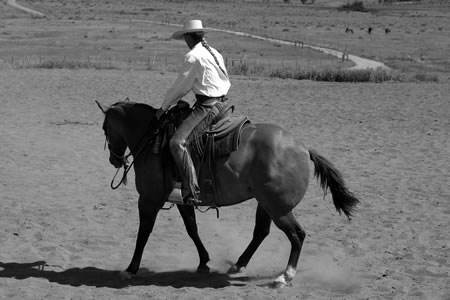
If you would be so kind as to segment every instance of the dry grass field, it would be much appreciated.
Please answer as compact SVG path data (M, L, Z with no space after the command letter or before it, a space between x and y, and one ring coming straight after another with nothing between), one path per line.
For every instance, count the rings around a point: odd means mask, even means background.
M17 52L17 59L36 59L36 55L73 59L79 59L80 55L94 59L111 60L121 62L140 61L141 65L148 66L155 62L165 65L176 65L180 56L184 51L184 45L167 39L174 27L161 27L156 24L135 22L139 20L176 24L182 24L185 19L201 18L208 27L240 31L284 40L297 41L318 46L322 46L381 61L398 70L414 74L419 79L428 73L437 76L440 81L448 81L450 66L448 55L450 48L450 4L443 1L423 1L430 5L381 5L369 6L369 13L341 11L336 8L336 3L344 3L348 1L316 1L316 5L298 5L298 0L289 5L280 0L268 1L155 1L135 0L131 2L102 0L93 2L79 1L61 2L56 0L34 1L29 0L20 2L41 12L48 16L48 21L23 19L25 13L1 3L0 15L4 21L0 24L1 57L7 59ZM347 67L349 63L342 64L341 59L331 58L311 50L241 39L235 36L215 33L209 35L216 47L224 52L229 60L247 60L269 66L297 65L301 68L313 68L327 66L334 68ZM345 28L351 28L355 34L345 33ZM370 35L367 31L369 27L374 28ZM391 30L389 34L384 33L387 27Z
M450 200L450 115L448 71L448 7L439 4L427 7L376 7L376 13L339 12L326 1L316 1L315 6L259 5L253 3L194 1L132 1L132 5L117 1L41 1L19 1L19 3L45 13L48 19L34 18L0 2L0 156L0 299L450 299L449 226ZM196 274L197 256L176 209L161 212L145 251L140 272L128 282L119 279L119 271L125 269L131 258L138 226L137 197L131 177L129 185L113 191L108 187L114 171L103 148L102 114L94 104L94 98L107 105L126 97L158 107L167 88L176 75L171 61L157 68L151 67L153 56L174 59L186 50L184 45L167 39L174 27L134 22L129 19L163 20L176 24L193 17L203 18L209 26L253 31L288 39L301 35L323 44L351 47L354 54L370 56L405 68L405 72L438 74L441 82L365 83L332 83L234 75L229 96L239 114L248 115L253 122L274 122L290 130L306 145L330 159L344 175L349 187L362 201L351 223L335 212L329 195L324 199L318 184L312 179L307 194L294 212L307 233L297 273L291 287L273 290L267 286L285 267L290 243L275 226L250 263L244 276L230 277L225 272L242 252L251 238L256 207L254 199L233 207L221 208L219 220L213 212L197 215L200 234L211 256L211 274ZM300 55L293 49L212 32L208 40L233 58L267 59L281 64L294 61L305 67L320 63L336 67L346 67L321 54L305 52ZM121 67L113 70L90 68L26 68L45 56L77 61L102 56ZM376 29L369 37L363 29L369 22ZM391 24L391 35L380 32L386 23ZM341 30L351 26L356 30L352 37ZM412 62L401 60L407 55L415 58ZM263 13L264 7L274 14Z

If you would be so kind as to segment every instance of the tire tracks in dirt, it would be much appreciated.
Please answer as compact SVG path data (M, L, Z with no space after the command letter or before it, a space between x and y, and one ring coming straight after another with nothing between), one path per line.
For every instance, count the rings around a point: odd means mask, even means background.
M7 4L16 8L24 11L28 13L36 16L45 17L45 15L44 14L37 11L20 5L16 3L16 0L8 0L7 3Z

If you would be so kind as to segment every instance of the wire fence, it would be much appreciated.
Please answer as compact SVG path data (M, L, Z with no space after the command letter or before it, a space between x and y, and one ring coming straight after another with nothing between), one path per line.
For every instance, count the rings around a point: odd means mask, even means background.
M145 56L108 56L104 55L73 57L69 56L52 56L40 55L18 56L12 56L0 58L0 66L15 69L36 68L59 69L85 69L89 68L96 69L123 69L177 71L183 58L161 54ZM342 58L323 56L314 58L298 56L297 58L281 59L257 58L225 58L225 64L228 71L232 74L239 74L246 73L245 70L255 73L269 73L279 69L316 68L345 68L353 65L348 60L348 55Z

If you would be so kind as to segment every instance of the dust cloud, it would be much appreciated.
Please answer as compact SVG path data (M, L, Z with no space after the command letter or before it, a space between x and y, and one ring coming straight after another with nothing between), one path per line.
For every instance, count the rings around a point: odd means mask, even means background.
M297 273L301 280L314 285L319 286L327 290L331 290L346 293L353 293L360 289L360 283L356 277L352 273L350 269L344 266L340 266L335 262L333 261L332 257L325 255L319 255L317 256L309 257L305 259L304 270L305 271Z

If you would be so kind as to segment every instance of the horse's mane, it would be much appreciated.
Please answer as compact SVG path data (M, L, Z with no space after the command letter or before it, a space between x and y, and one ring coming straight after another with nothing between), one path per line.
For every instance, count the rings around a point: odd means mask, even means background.
M130 125L130 123L135 123L142 124L147 121L153 119L156 113L157 109L147 104L128 101L120 101L113 104L109 107L105 113L106 117L105 118L105 123L111 114L118 113L124 116L130 116L132 117L127 117L127 121Z
M153 112L157 109L148 104L135 102L129 101L120 101L111 105L110 108L117 107L121 107L124 109L135 107L139 109L147 110L151 110Z

